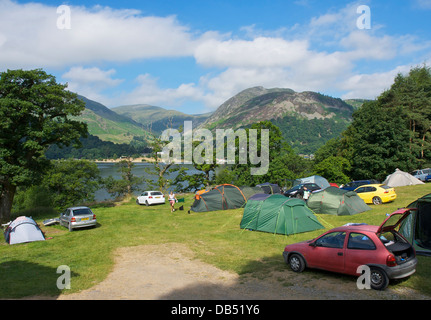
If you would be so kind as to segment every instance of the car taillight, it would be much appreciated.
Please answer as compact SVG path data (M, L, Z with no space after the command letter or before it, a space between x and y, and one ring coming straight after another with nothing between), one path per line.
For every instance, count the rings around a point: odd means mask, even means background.
M152 196L147 197L150 199L152 199Z
M395 256L393 254L389 254L387 257L386 261L386 265L390 267L396 266L397 265Z
M93 215L93 219L96 219L96 215L94 213Z
M74 217L72 217L71 220L71 222L76 222L76 218Z

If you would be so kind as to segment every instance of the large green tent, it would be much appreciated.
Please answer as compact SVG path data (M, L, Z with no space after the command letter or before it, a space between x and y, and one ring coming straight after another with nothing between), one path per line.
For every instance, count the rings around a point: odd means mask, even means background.
M308 207L315 213L337 215L352 215L370 210L372 209L354 192L341 189L334 187L329 187L325 189L311 194L307 202Z
M431 255L431 193L426 195L425 195L407 206L409 208L416 208L418 209L408 216L402 223L398 231L408 240L412 243L418 255Z
M304 232L325 228L320 223L315 216L307 206L303 200L294 198L288 198L280 194L256 194L249 198L245 207L242 220L240 224L240 228L245 229L254 230L272 233L289 235Z
M243 206L247 200L244 194L241 189L236 186L228 184L223 184L215 187L211 190L207 192L195 196L195 200L191 208L192 211L197 212L214 211L219 210L234 209L239 208Z

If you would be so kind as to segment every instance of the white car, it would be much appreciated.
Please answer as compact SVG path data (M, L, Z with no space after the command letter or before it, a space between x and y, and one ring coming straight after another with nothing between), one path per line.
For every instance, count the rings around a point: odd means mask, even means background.
M144 204L148 206L154 204L164 204L165 202L165 197L162 192L158 191L146 191L141 194L141 195L137 197L136 203L140 205Z

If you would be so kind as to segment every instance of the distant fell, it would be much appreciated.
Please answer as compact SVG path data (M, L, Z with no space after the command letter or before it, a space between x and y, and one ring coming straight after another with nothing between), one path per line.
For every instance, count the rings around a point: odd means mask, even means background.
M212 130L217 128L224 129L230 128L235 129L242 127L246 128L257 122L267 120L279 127L286 141L299 153L312 154L328 140L338 136L346 129L352 118L355 107L338 98L334 98L320 93L310 91L298 92L288 88L273 88L269 89L259 86L243 90L223 103L215 112L202 123L200 127Z
M179 127L184 125L184 121L193 121L193 125L197 126L207 119L212 114L210 113L195 115L186 114L176 110L169 110L161 107L144 104L137 104L135 105L125 105L112 108L112 110L121 115L129 118L142 125L145 129L154 133L155 134L160 134L164 129L171 128L178 129Z
M262 87L254 87L242 91L222 104L201 126L211 129L215 127L220 128L225 128L230 127L234 128L248 125L258 121L279 119L288 116L293 116L299 119L342 119L349 121L354 110L352 106L340 99L331 97L318 93L309 91L301 92L296 92L291 89L274 88L270 89L266 89Z

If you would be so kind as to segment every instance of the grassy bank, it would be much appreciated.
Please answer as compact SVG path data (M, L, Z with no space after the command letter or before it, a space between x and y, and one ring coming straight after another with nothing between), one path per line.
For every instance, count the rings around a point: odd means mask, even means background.
M0 298L17 298L35 295L57 296L62 292L56 288L56 281L59 276L56 272L58 265L68 265L72 272L71 288L67 293L76 292L91 287L105 278L113 268L114 249L121 247L174 242L186 244L194 251L199 259L223 269L259 277L269 276L271 270L287 270L281 255L286 244L309 239L319 235L323 230L288 236L240 230L239 225L242 217L243 209L201 213L186 213L193 200L193 195L186 195L185 211L170 212L168 204L148 207L135 205L134 199L113 207L102 207L94 208L99 223L98 228L68 232L66 228L58 226L43 227L42 220L53 216L40 216L35 218L50 239L42 242L14 245L0 244ZM392 203L372 207L371 211L352 216L342 216L318 215L319 219L327 229L350 222L364 222L370 224L380 224L388 213L407 205L419 197L431 192L431 183L425 185L397 188L398 199ZM419 263L416 274L404 281L392 285L413 288L431 296L431 257L419 257Z

